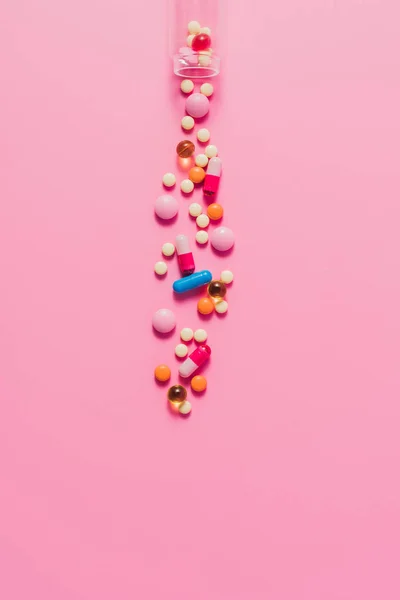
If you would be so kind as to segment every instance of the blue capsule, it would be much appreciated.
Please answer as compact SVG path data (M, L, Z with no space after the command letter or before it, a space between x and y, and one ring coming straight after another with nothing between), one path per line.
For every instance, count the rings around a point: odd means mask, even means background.
M177 280L173 284L173 289L176 293L180 294L197 288L207 284L212 280L212 276L211 272L207 270L203 270Z

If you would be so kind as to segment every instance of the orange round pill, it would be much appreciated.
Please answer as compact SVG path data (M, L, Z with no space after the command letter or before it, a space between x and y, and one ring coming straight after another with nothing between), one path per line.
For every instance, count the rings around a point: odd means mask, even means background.
M193 377L191 381L191 386L194 391L198 392L202 392L206 389L207 385L207 381L205 377L200 375Z
M207 213L208 217L212 220L218 220L222 218L223 214L223 207L216 203L214 203L209 205L207 209Z
M171 371L169 367L166 365L163 364L159 365L155 368L154 375L157 380L161 382L165 382L169 380L171 376Z
M205 298L201 298L198 302L197 306L198 310L201 314L207 315L212 313L214 309L214 304L213 302L210 298L206 297Z
M197 167L192 167L189 171L189 179L194 183L201 183L204 179L206 174L203 168L199 167L195 166Z

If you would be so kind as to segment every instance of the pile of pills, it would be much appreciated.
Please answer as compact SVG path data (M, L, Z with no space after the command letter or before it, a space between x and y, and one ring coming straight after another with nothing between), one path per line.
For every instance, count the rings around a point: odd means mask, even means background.
M222 270L219 279L214 279L211 271L206 269L196 270L191 238L201 247L205 247L209 241L216 254L231 251L235 241L233 231L221 223L225 216L223 207L217 199L222 171L222 163L217 146L210 142L212 133L202 126L195 130L197 120L206 117L210 110L214 87L210 82L202 83L197 92L193 81L186 79L180 83L181 92L186 95L185 104L186 115L181 118L181 127L189 138L192 134L195 139L183 139L175 145L177 160L186 174L178 184L176 174L166 171L161 180L166 193L158 197L154 208L157 218L171 224L175 222L180 203L170 192L176 187L181 190L183 199L201 193L202 199L189 203L188 210L198 229L194 232L178 233L172 241L167 241L162 245L161 252L163 258L170 259L175 255L181 276L172 283L173 294L186 297L196 307L199 315L224 314L228 311L227 286L233 282L233 273L229 270ZM178 374L180 378L189 380L193 394L203 394L208 387L206 378L197 372L210 360L211 350L206 329L183 327L180 332L180 339L171 344L171 352L179 362ZM207 27L202 27L198 21L189 21L187 36L188 53L196 54L199 65L206 66L212 54L211 43L211 30ZM175 384L168 388L167 396L170 409L182 415L190 415L193 404L187 399L188 391L182 384ZM174 313L170 308L161 308L154 313L152 323L154 330L163 336L172 334L178 323ZM171 380L171 368L166 364L159 364L154 371L154 377L161 385ZM168 263L164 260L157 260L154 265L155 275L161 280L168 279ZM208 293L199 299L194 299L192 294L203 289ZM189 345L195 341L196 347L190 351ZM201 146L196 149L197 142Z

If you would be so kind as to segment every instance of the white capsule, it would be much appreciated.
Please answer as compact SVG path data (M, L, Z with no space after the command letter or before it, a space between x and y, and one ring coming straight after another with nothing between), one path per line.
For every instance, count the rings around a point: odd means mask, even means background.
M187 37L187 45L188 47L192 47L192 43L195 36L196 35L192 34Z
M168 242L162 245L162 254L167 257L169 257L173 255L175 251L175 247L173 243Z
M183 328L180 333L181 339L186 342L188 342L192 340L194 335L194 333L192 329L188 328Z
M189 207L189 214L193 217L198 217L202 212L202 208L200 204L196 203L192 203Z
M203 128L199 130L197 134L197 137L200 142L205 143L209 141L211 136L209 130L205 128Z
M192 406L190 402L186 400L180 404L178 408L180 414L184 415L188 415L191 411L192 410Z
M199 33L204 33L210 36L211 36L211 29L208 27L201 27Z
M215 309L217 313L222 314L226 313L228 309L228 305L227 301L223 300L222 300L215 305Z
M165 173L163 177L163 182L164 186L168 187L172 187L174 186L176 182L176 178L174 174L172 173Z
M182 192L188 194L192 192L194 188L194 183L189 179L184 179L181 183L180 187L181 187Z
M182 81L180 87L182 92L188 94L192 92L194 88L194 82L188 79L186 79Z
M154 269L154 270L156 274L161 276L166 274L168 269L167 264L163 261L159 261L155 264Z
M197 231L195 238L196 238L197 243L203 245L207 243L209 238L207 231L203 230L199 230L201 231Z
M218 150L216 146L214 145L208 145L205 150L205 152L206 156L210 159L216 157L218 154Z
M213 94L214 89L212 84L210 83L205 83L201 85L200 89L200 93L201 93L206 96L209 97Z
M198 166L203 168L207 166L209 158L204 154L200 154L195 157L195 164Z
M188 355L188 347L184 344L178 344L175 348L175 353L177 357L182 358Z
M194 333L194 338L196 342L201 343L205 342L206 341L208 336L206 330L202 329L197 329Z
M182 118L181 125L183 129L188 131L194 128L195 122L192 116L186 116Z
M197 217L196 222L197 226L201 228L204 228L208 227L210 221L209 217L205 214L201 214Z
M201 32L201 26L199 22L195 20L193 20L188 23L188 32L195 35Z

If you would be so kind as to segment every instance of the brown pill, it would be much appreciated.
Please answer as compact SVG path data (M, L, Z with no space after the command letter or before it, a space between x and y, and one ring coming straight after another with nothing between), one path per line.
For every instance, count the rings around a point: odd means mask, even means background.
M186 400L187 395L187 391L186 390L183 386L179 385L174 385L168 389L168 397L169 401L175 404L177 403L179 404Z
M216 298L224 298L227 292L226 286L225 285L222 281L214 280L215 281L211 281L208 287L208 293L211 297Z
M186 140L182 140L184 141L179 142L176 148L176 151L179 157L184 158L186 158L191 157L195 150L195 146L192 141Z

